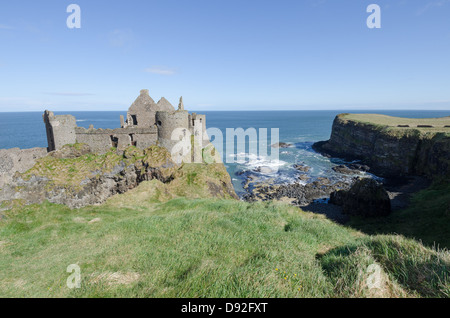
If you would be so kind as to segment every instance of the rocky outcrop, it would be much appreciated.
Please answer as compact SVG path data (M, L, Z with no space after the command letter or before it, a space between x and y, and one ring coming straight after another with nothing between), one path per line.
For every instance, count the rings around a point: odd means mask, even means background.
M287 148L292 147L292 144L281 142L277 142L279 143L272 144L271 147L274 148Z
M47 149L45 148L22 149L16 148L11 149L0 149L0 188L4 187L4 185L12 181L13 177L16 172L23 173L32 168L35 164L37 160L47 155Z
M331 193L329 203L341 206L344 214L361 216L366 217L371 217L386 216L390 214L391 210L391 202L388 194L381 184L370 178L364 178L356 181L349 190L341 190Z
M88 148L82 145L72 145L51 153L37 161L33 167L25 172L15 174L10 182L0 190L0 210L9 208L12 202L21 202L21 204L31 204L40 203L46 200L52 203L63 204L73 208L79 208L90 205L102 204L108 198L116 194L120 194L137 187L141 182L155 180L167 185L166 191L173 191L175 195L187 195L191 193L202 194L206 197L229 198L237 198L230 179L223 164L202 164L178 165L171 159L171 155L165 148L153 146L145 150L141 150L135 147L129 147L123 153L111 152L101 155L87 152Z
M298 183L275 185L264 183L257 183L247 188L247 192L243 197L244 200L249 202L274 200L281 201L289 201L298 206L304 206L310 204L315 200L329 197L331 193L337 190L349 189L351 184L343 182L338 182L332 183L328 178L319 178L316 180L306 184Z
M433 131L427 132L419 129L411 128L406 129L348 119L346 114L341 114L335 118L330 140L316 143L313 148L324 155L343 158L349 160L360 160L371 168L371 172L384 177L411 175L422 175L432 178L436 176L450 176L450 133Z
M312 167L307 166L303 164L294 164L293 168L297 170L298 171L305 172L309 172L311 168Z
M86 144L77 144L73 145L67 145L63 146L60 150L56 151L49 152L49 156L60 159L71 159L80 157L85 155L91 153L91 148Z

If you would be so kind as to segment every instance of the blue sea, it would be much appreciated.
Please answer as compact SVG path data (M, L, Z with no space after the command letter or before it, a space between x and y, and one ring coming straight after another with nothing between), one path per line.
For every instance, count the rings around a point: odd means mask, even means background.
M276 183L285 183L297 181L297 173L292 165L297 163L304 164L311 167L310 174L312 179L325 176L330 178L337 177L331 169L335 165L343 163L338 160L325 158L312 150L312 144L317 141L326 140L330 137L333 120L337 114L350 111L340 110L332 111L232 111L226 112L204 111L198 112L206 115L207 128L215 127L221 130L225 137L227 128L257 128L267 128L269 137L271 128L279 128L279 141L292 144L292 147L279 149L279 160L273 160L268 156L251 156L242 163L225 163L236 190L239 194L243 193L242 185L244 177L241 172L251 171L262 178L269 179ZM0 148L20 148L47 147L45 128L42 117L42 113L31 112L12 113L0 113ZM119 115L126 115L126 111L122 112L77 112L55 112L55 114L70 114L76 116L78 126L88 128L91 123L96 128L116 128L120 127ZM406 111L402 110L382 111L365 111L352 110L353 113L379 113L394 116L413 118L450 116L450 111ZM273 173L267 171L257 172L258 167L268 167L273 169ZM268 140L268 155L272 149ZM227 142L224 137L224 152ZM221 157L226 160L225 154Z

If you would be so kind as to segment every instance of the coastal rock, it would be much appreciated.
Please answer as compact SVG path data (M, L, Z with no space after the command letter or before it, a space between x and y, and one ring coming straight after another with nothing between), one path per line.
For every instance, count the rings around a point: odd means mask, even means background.
M263 174L269 174L273 173L273 170L269 167L265 166L261 166L254 169L254 172L257 172Z
M270 146L273 148L288 148L292 146L291 144L282 142L277 143L273 144Z
M358 179L349 190L341 190L331 193L329 202L335 205L342 206L343 213L350 215L356 215L366 217L371 217L386 216L390 214L391 210L391 205L389 196L383 186L371 178Z
M269 182L263 183L257 183L250 187L248 182L245 188L247 192L243 197L244 200L251 202L258 201L277 200L292 199L293 204L300 206L308 205L315 200L327 197L333 192L337 190L350 188L350 184L340 181L333 184L328 178L318 178L316 181L305 184L297 183L277 185L270 184Z
M298 177L298 179L302 181L306 181L310 179L310 177L308 175L304 174L300 174Z
M337 165L339 166L332 167L332 170L338 173L349 175L354 174L359 174L360 172L359 170L355 170L348 167L344 165Z
M296 164L292 167L297 170L303 172L309 172L311 168L310 167L303 164Z
M350 169L359 171L364 172L368 172L370 169L370 167L366 165L362 164L349 164L347 165Z
M6 184L12 181L13 177L16 172L23 173L33 167L37 160L47 155L47 148L40 148L24 149L15 148L11 149L0 149L0 189Z
M90 147L86 144L76 144L74 145L66 145L64 146L60 149L49 153L49 156L60 159L67 159L76 158L80 157L89 153L91 153L91 151Z

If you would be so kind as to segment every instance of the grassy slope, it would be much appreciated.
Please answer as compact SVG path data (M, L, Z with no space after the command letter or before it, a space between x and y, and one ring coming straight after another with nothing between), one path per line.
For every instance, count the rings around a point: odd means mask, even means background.
M375 218L369 219L353 218L349 225L362 231L369 234L393 234L397 233L418 240L429 246L435 245L446 249L450 248L450 182L442 182L435 184L431 187L418 193L413 197L411 206L406 209L392 213L391 215L385 218Z
M333 223L321 216L305 213L291 206L259 203L251 204L233 200L192 199L178 198L165 202L156 202L161 193L154 182L145 182L135 189L123 195L112 197L105 205L74 210L50 203L9 210L6 221L0 222L0 296L85 297L294 297L449 296L449 253L435 251L424 247L418 243L398 236L381 236L371 237ZM80 264L82 273L82 289L71 290L66 287L67 265ZM377 264L382 267L380 288L368 290L366 282L370 275L366 267L371 264Z

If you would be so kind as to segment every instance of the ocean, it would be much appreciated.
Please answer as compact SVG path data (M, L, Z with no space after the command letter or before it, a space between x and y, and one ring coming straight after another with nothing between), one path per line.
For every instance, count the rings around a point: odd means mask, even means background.
M321 177L338 178L343 178L331 170L333 166L344 163L340 160L325 158L312 150L312 144L317 141L329 139L333 121L336 115L343 112L364 113L379 113L394 116L413 118L450 116L450 111L416 111L394 110L362 111L329 110L325 111L229 111L225 112L215 111L201 111L197 113L206 114L207 128L218 128L226 137L226 128L233 128L254 129L267 128L269 137L271 128L279 128L279 141L292 144L292 147L279 149L279 160L273 160L270 156L272 143L268 140L267 156L251 155L241 163L225 163L237 193L241 195L245 192L242 187L247 171L273 183L288 183L297 181L297 171L293 168L293 164L304 164L312 168L308 173L312 179ZM47 143L44 123L40 112L9 112L0 114L0 149L17 147L23 149L37 147L47 147ZM126 111L120 112L74 112L55 112L55 114L70 114L76 116L78 126L88 128L91 123L96 128L120 128L119 115L126 115ZM227 144L234 141L223 139L223 153L225 151ZM226 161L226 154L222 153L222 158ZM237 153L237 157L245 155L242 153ZM237 144L233 150L237 151ZM266 168L261 171L260 167Z

